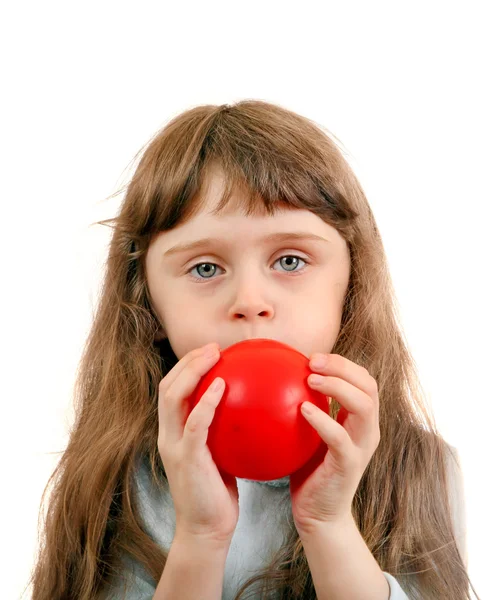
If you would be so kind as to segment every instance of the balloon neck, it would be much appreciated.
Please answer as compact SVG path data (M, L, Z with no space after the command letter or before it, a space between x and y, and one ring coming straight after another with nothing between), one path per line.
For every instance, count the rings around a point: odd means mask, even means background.
M262 481L243 478L243 480L264 485L271 487L285 487L289 486L290 482L290 476L286 476L281 478L277 479Z

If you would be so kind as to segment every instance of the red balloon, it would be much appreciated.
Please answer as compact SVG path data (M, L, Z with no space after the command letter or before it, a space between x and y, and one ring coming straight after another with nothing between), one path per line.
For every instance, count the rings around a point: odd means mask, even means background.
M276 479L290 475L305 465L316 453L324 442L316 431L301 414L300 407L304 401L310 401L329 415L328 399L325 395L310 388L306 380L311 371L308 360L303 354L286 344L271 339L253 339L237 343L221 351L220 359L201 379L193 393L188 397L191 411L217 375L225 380L226 387L209 429L207 443L213 458L219 470L236 477L262 481Z

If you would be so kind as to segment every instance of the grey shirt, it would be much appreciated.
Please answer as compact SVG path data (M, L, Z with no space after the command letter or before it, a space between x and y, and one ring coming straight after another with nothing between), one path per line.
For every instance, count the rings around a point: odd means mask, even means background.
M290 499L289 476L281 479L265 482L237 478L239 497L239 517L226 560L224 575L222 600L234 600L238 588L251 576L268 563L284 541L289 521L287 517L291 510ZM161 492L157 491L151 479L147 465L140 461L136 475L135 483L140 505L140 512L148 534L167 552L173 540L175 528L175 512L172 498L168 486ZM152 600L157 584L142 567L128 558L124 558L125 576L130 578L128 588L125 581L116 580L107 596L107 600ZM455 455L456 461L447 453L451 506L454 519L457 545L467 567L467 557L465 535L465 511L463 481L457 452L454 447L448 446ZM409 600L395 577L388 573L383 573L390 586L389 600Z

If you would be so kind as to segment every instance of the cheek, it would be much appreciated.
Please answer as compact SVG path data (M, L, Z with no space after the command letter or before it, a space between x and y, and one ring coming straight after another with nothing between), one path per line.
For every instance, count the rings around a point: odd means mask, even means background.
M175 355L179 360L189 352L203 346L212 341L220 342L220 338L215 332L212 324L212 320L209 315L201 311L201 306L195 307L191 306L187 303L179 305L170 306L170 310L164 312L166 328L166 333L173 351Z
M334 343L338 337L340 326L340 320L335 318L335 316L329 313L320 313L316 314L312 314L310 318L303 318L302 327L304 331L304 336L308 335L311 341L313 348L312 352L317 352L328 353L332 350Z
M311 296L309 300L303 304L302 312L298 316L304 330L309 333L313 340L313 344L317 346L314 351L323 352L330 352L338 336L341 324L343 304L343 299L338 297L334 291L327 290Z
M167 336L170 342L171 347L178 360L182 359L187 353L203 345L191 332L192 330L185 328L182 322L174 324L168 328Z

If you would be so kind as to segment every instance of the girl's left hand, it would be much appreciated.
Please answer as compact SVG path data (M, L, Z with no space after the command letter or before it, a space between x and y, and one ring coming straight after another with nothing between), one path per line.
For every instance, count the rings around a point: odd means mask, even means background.
M300 535L309 533L320 524L337 523L352 518L351 505L359 483L366 468L380 441L379 418L379 401L377 384L366 369L340 355L328 353L326 366L315 368L310 360L310 368L323 376L321 384L316 385L311 381L313 374L307 379L310 387L338 401L340 405L336 420L308 401L302 405L311 408L311 414L303 415L319 434L325 444L321 444L321 450L303 467L290 476L290 489L294 522Z

